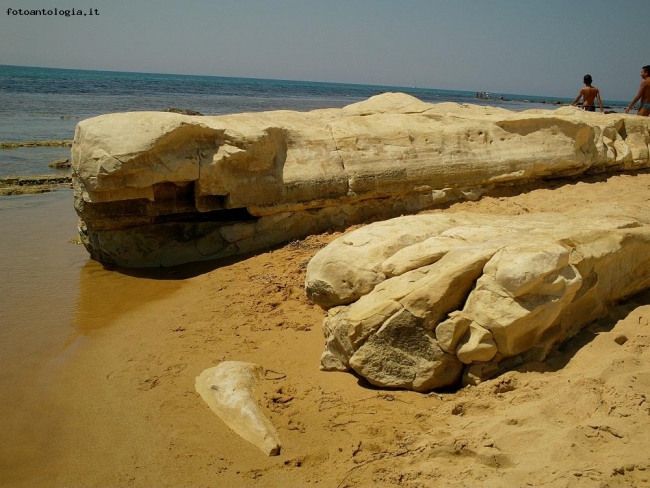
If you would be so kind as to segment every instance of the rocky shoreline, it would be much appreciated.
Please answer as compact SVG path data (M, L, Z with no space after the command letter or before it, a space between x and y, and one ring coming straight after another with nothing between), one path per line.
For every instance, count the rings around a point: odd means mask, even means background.
M63 186L72 187L72 175L67 175L47 175L25 176L13 176L0 178L0 196L6 196L43 193L52 191Z
M60 174L56 175L49 174L43 175L16 175L0 177L0 196L5 196L43 193L52 191L62 186L71 186L72 182L72 177L69 173L65 175ZM0 142L0 149L10 149L37 147L72 147L72 140L36 140L33 141ZM60 158L49 163L49 167L57 169L65 169L70 167L70 163L68 158Z
M72 147L72 140L41 140L39 141L29 141L7 142L0 142L0 149L13 149L23 147Z

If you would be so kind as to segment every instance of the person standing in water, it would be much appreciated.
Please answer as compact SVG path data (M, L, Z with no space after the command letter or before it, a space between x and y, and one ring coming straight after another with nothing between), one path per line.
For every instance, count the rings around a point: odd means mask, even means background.
M650 65L645 65L641 71L641 76L642 80L639 90L637 94L625 111L627 114L633 108L637 101L641 101L641 104L637 113L637 115L644 116L650 116Z
M601 112L604 113L604 110L601 99L599 89L593 86L592 85L592 76L588 74L584 76L583 81L586 86L580 90L579 94L571 104L574 106L578 104L580 99L582 98L582 109L586 111L595 112L595 100L597 99Z

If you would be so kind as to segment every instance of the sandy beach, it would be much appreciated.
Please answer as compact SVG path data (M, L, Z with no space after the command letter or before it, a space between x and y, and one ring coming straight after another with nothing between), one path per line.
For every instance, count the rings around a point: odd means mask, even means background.
M12 410L13 423L1 448L0 486L15 487L51 486L62 487L285 487L289 486L354 487L400 486L419 487L638 487L650 485L650 403L650 293L640 294L612 308L608 317L594 323L542 364L531 364L471 388L426 394L376 389L349 373L319 372L324 311L307 301L302 287L308 259L340 234L315 235L265 252L226 261L144 272L107 269L90 260L81 270L79 296L71 336L60 354L43 364ZM283 446L280 456L268 457L232 432L207 406L193 388L196 375L224 360L251 361L271 371L257 390L260 402L279 432ZM500 188L476 202L457 203L434 212L466 211L499 214L560 211L593 202L650 201L650 171Z
M649 1L586 2L364 1L332 2L277 0L193 2L8 2L0 12L0 260L0 488L650 488L650 117ZM249 371L262 372L254 397L279 435L262 449L235 432L216 412L214 397L228 395L227 382L203 381L203 373L230 361L254 363ZM425 215L348 234L384 219L419 213Z

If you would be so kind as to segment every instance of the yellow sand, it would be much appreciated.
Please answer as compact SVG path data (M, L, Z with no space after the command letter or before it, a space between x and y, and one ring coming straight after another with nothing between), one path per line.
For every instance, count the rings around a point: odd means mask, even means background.
M214 265L197 265L183 271L162 269L154 277L120 274L91 262L83 269L76 340L65 357L50 364L37 386L48 408L32 422L33 431L25 431L22 445L5 446L0 467L0 486L172 487L289 487L304 486L515 487L650 486L650 292L611 309L611 316L593 325L543 365L533 365L459 392L425 394L374 389L351 374L318 371L324 341L320 327L325 313L307 301L302 288L307 260L339 234L315 236L279 249ZM280 456L268 457L227 428L194 391L194 379L200 372L225 360L250 361L277 372L259 386L259 401L278 430L283 446ZM580 182L563 180L528 188L514 187L498 190L480 201L454 204L443 212L466 211L512 214L575 208L590 202L650 201L650 173L596 177Z

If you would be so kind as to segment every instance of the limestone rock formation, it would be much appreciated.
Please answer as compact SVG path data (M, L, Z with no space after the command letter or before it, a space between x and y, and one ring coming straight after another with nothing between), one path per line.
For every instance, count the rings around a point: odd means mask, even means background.
M204 370L196 379L195 386L196 390L213 411L234 431L243 438L255 445L267 455L280 455L281 445L276 429L261 409L257 401L254 390L264 371L262 367L256 364L234 361L225 361L214 367Z
M586 324L606 314L608 305L650 287L650 207L621 204L614 206L594 205L569 214L547 213L501 216L464 213L422 214L373 223L334 240L308 263L306 279L307 297L329 311L324 324L326 347L321 359L322 370L353 370L374 385L425 391L462 382L470 385L520 363L544 359L553 346L575 334Z
M585 113L573 107L515 112L494 108L449 103L429 104L404 94L387 93L341 108L305 112L280 111L218 116L194 116L163 112L139 112L111 114L85 120L77 125L72 151L72 164L75 177L75 206L79 215L81 239L95 260L127 266L158 266L218 258L253 251L313 233L414 212L457 199L476 199L495 185L587 173L636 169L648 166L649 119L630 115Z

